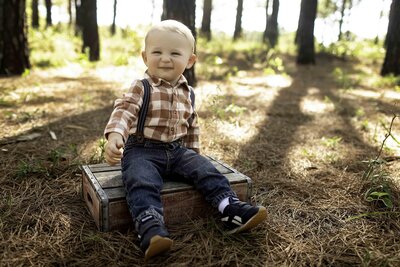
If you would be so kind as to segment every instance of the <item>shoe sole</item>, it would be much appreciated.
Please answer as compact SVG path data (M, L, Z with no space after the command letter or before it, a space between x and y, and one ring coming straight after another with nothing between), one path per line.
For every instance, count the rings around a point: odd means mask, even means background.
M170 238L159 236L161 235L157 235L153 237L152 237L150 241L149 247L147 249L145 253L145 258L146 260L151 258L157 255L169 251L173 243L173 240L169 239Z
M265 207L260 207L258 212L245 224L228 232L228 234L231 234L243 232L251 229L255 227L265 220L267 216L267 211Z

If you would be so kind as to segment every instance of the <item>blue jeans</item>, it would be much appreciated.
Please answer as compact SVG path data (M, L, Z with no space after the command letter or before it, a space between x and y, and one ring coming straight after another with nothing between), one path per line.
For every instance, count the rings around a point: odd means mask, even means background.
M163 209L160 195L163 185L163 178L179 178L192 184L205 198L213 207L217 207L220 201L229 196L236 196L236 194L230 187L229 180L218 171L208 159L191 150L182 146L180 141L176 141L171 143L165 143L146 139L143 143L139 143L136 137L132 135L128 139L125 145L122 161L122 178L125 186L128 205L132 216L134 220L138 221L145 216L152 215L163 224Z

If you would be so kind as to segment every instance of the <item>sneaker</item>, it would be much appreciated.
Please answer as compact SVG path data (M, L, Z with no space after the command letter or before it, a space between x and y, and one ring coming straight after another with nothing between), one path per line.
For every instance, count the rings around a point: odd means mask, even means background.
M227 229L229 234L237 233L249 230L260 224L267 216L267 211L265 207L261 206L253 206L245 202L240 201L238 198L230 197L229 200L229 205L224 209L221 220Z
M139 226L138 235L140 242L140 246L145 255L146 260L155 256L162 253L169 251L174 241L169 238L169 234L167 230L164 225L154 218L152 214L141 219Z

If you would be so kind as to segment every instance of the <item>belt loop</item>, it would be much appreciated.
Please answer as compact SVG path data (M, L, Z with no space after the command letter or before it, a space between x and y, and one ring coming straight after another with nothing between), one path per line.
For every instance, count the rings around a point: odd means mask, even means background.
M137 142L141 144L143 144L145 139L143 133L137 133L136 136Z

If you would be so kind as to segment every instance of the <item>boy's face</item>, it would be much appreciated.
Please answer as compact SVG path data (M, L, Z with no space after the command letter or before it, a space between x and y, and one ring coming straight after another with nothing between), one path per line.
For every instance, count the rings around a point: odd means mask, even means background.
M178 33L162 31L154 31L147 36L145 49L142 53L143 60L147 67L149 75L164 79L174 86L186 68L192 67L196 60L196 56L192 53L192 49L190 44L186 37Z

